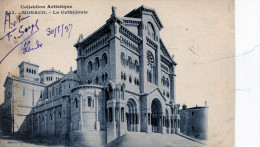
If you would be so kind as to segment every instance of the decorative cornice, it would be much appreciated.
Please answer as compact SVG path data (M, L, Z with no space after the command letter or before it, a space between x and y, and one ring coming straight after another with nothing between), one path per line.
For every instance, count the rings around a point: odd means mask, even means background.
M125 27L121 25L119 29L119 32L134 42L138 44L140 44L142 40L140 37L133 33Z
M139 56L139 49L138 45L137 45L131 41L131 40L127 38L127 39L121 35L120 36L120 44L126 48L130 51Z
M77 47L82 46L83 48L87 45L91 43L97 39L98 38L109 32L109 30L110 30L108 25L106 24L105 24L96 31L80 42L76 42L78 43L74 44L74 47L79 48Z
M173 62L174 65L177 65L177 63L172 59L167 49L166 48L163 42L161 39L159 41L160 42L160 47L163 53L163 54L165 56L164 58L168 59L170 62ZM167 57L167 58L166 57Z
M40 83L36 82L38 83L29 80L23 79L19 77L14 76L10 75L12 76L7 76L6 80L7 79L10 78L10 79L20 82L22 82L34 85L44 87L48 86L47 85Z
M92 84L87 84L83 85L80 85L72 89L71 88L71 92L76 91L74 90L87 88L89 89L92 88L103 89L103 86Z
M159 29L161 30L163 27L163 26L155 10L151 8L146 7L142 5L142 6L138 8L133 10L124 16L127 17L137 17L137 16L141 14L139 13L146 12L153 14L153 18L155 19Z

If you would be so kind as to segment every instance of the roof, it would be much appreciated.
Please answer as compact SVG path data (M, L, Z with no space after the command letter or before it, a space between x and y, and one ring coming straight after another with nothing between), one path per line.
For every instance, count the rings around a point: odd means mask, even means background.
M155 20L159 29L162 29L163 27L163 26L155 10L151 8L145 7L147 6L142 5L142 6L138 8L133 10L124 16L127 17L137 17L140 13L144 11L144 12L148 12L153 14Z
M70 72L69 72L60 80L62 81L69 80L80 81L80 80L77 76L72 70L71 68Z
M201 106L199 107L194 107L183 109L185 110L189 110L194 109L192 110L197 109L209 108L206 106ZM181 110L183 110L182 108Z
M39 65L31 63L28 61L29 62L23 61L17 66L19 67L24 63L34 66L39 67Z
M64 75L62 72L54 69L50 69L48 70L44 70L39 73L39 75L40 75L46 72L53 72Z
M46 85L36 81L32 81L27 79L24 79L24 78L12 75L8 75L4 83L4 87L8 79L16 80L17 81L26 83L39 86L46 86Z

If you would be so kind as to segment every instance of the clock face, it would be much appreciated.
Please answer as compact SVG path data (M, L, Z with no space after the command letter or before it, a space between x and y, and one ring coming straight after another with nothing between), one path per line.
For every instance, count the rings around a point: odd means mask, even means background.
M154 59L153 55L149 50L147 53L148 65L153 65L154 61Z

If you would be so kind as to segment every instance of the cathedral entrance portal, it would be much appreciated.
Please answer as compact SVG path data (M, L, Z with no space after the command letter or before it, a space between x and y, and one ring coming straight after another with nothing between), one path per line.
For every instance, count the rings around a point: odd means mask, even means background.
M126 117L127 119L127 130L133 132L137 132L137 126L139 122L138 118L137 109L137 105L134 99L129 99L127 103Z
M162 111L162 106L160 101L158 101L160 100L156 98L154 99L153 99L151 107L152 116L151 117L152 132L157 133L161 133L162 131L162 120L163 116Z

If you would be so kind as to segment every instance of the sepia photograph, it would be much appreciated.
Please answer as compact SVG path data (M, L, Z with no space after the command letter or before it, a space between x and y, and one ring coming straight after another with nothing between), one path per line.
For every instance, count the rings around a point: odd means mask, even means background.
M110 0L92 1L88 0L70 1L62 0L44 1L26 0L22 1L12 0L1 0L0 9L0 146L130 146L156 146L191 147L216 146L221 147L234 146L235 86L235 33L234 0L209 1L205 0L192 1L188 0L172 0L155 1L151 0L140 1L136 0L130 1Z

